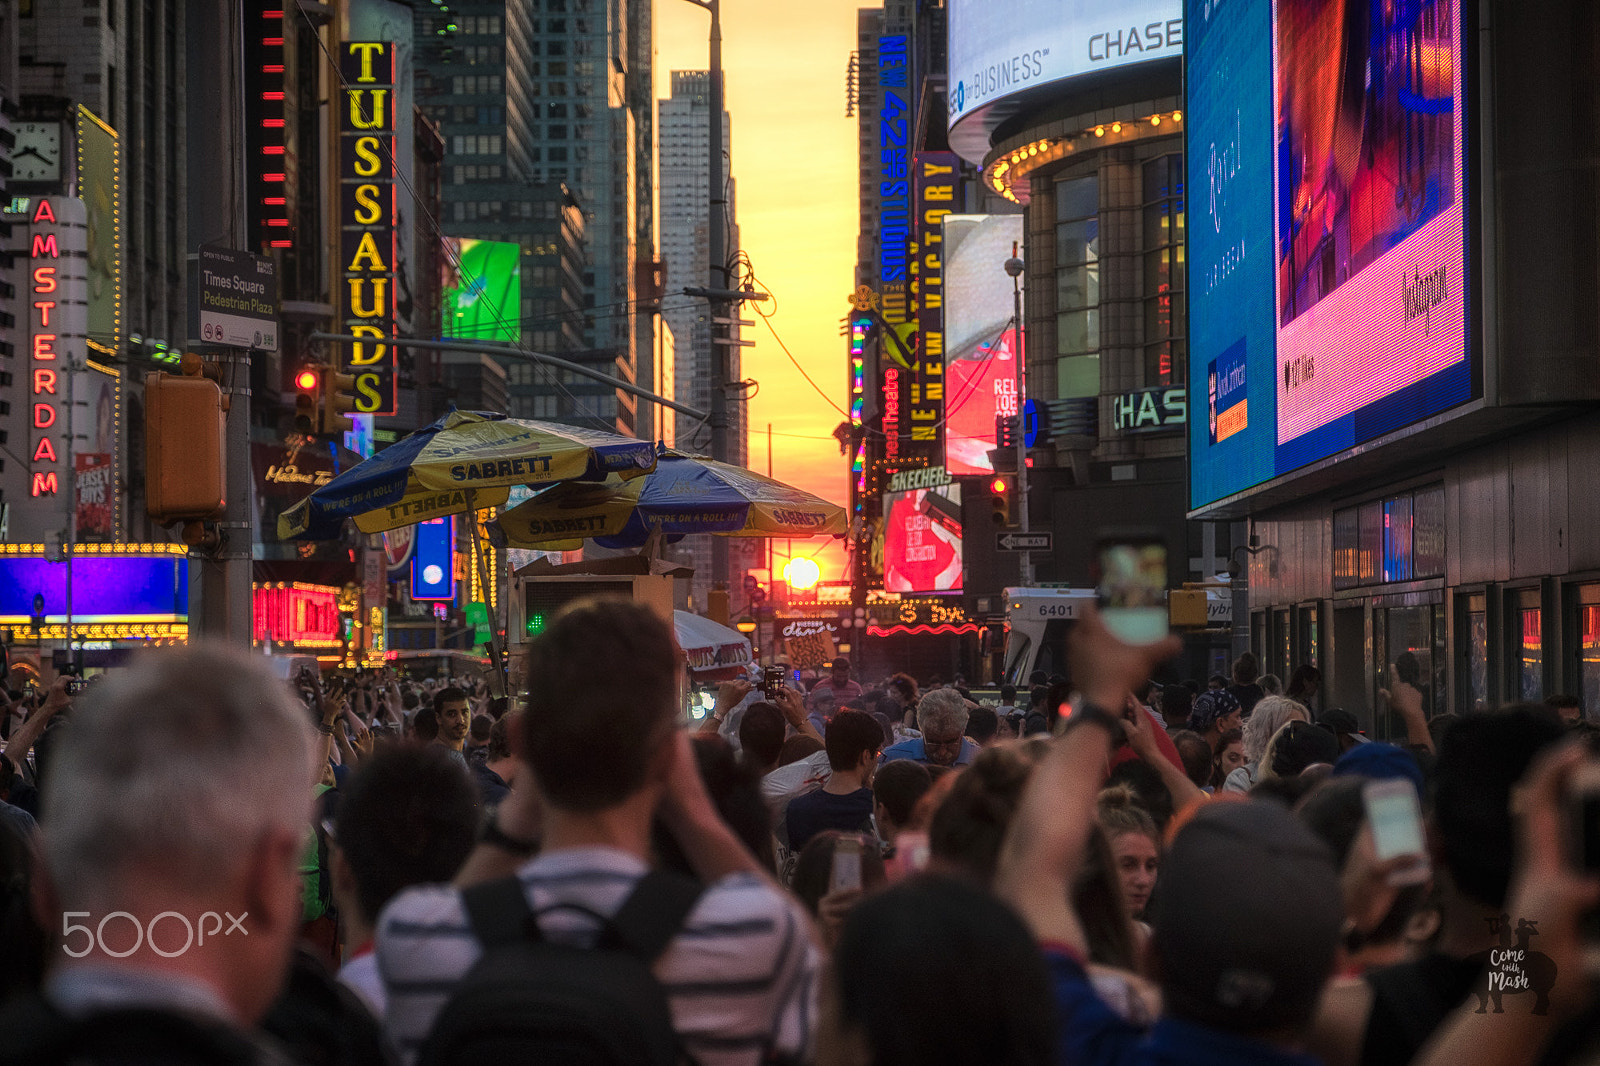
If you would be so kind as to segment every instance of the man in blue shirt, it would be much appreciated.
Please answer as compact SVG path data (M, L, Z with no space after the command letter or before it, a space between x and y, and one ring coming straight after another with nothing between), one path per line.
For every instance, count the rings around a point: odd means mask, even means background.
M910 759L932 766L961 767L968 765L980 750L979 745L964 735L968 719L966 700L954 689L936 689L923 696L917 707L917 723L922 736L900 741L883 752L882 763Z
M798 852L817 833L831 829L847 832L870 830L874 806L874 796L871 785L883 739L883 729L872 716L856 710L842 710L827 724L826 751L832 773L827 783L820 789L795 798L788 805L785 817L789 846Z
M1055 986L1061 1061L1087 1066L1221 1066L1225 1063L1312 1066L1304 1047L1335 960L1343 919L1339 877L1331 852L1286 810L1264 801L1207 805L1180 830L1162 865L1161 882L1171 886L1157 915L1149 951L1160 979L1165 1013L1149 1031L1128 1023L1100 998L1085 973L1089 944L1070 892L1095 830L1095 805L1112 743L1128 735L1119 716L1104 708L1123 708L1129 692L1178 649L1176 640L1137 650L1117 642L1092 613L1080 622L1076 638L1086 642L1079 679L1083 687L1069 730L1035 768L1008 832L996 878L996 892L1024 917L1044 949Z

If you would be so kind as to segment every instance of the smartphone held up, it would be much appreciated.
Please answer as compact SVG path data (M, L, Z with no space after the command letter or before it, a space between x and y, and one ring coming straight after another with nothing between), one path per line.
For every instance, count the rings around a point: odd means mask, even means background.
M1098 602L1100 619L1111 633L1126 644L1140 646L1157 644L1167 637L1169 631L1167 597L1168 562L1166 545L1159 537L1148 535L1108 535L1100 539L1098 549Z

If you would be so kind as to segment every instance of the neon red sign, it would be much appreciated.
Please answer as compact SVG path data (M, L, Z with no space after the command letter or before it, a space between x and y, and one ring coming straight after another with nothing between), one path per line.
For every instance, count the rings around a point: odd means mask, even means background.
M31 445L30 476L30 495L34 497L54 497L60 492L62 466L52 433L60 419L63 376L56 344L58 336L53 320L57 305L59 245L55 228L57 221L50 199L40 199L32 217L32 238L30 246L30 364L29 369Z
M260 642L282 642L311 647L334 647L340 644L340 625L337 587L295 584L287 586L257 586L254 591L253 604L254 639Z

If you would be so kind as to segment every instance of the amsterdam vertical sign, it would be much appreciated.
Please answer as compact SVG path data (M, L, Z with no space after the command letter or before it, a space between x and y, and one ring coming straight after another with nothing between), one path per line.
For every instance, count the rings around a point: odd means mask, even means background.
M28 495L40 506L43 500L57 500L64 516L72 474L72 379L82 366L87 322L86 279L87 222L83 201L66 197L44 197L33 202L30 213L28 269L29 321L28 421L30 426L28 476Z
M343 320L347 332L358 337L387 338L395 335L396 248L394 44L388 41L344 42L339 66L345 105L340 109L340 211ZM397 354L391 343L353 342L344 361L355 378L356 409L363 414L392 414L397 412Z

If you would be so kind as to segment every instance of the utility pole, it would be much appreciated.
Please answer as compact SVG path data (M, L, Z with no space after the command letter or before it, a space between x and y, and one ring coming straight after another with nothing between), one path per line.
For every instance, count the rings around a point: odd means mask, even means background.
M246 192L244 179L243 48L242 14L239 0L187 0L185 13L187 70L218 72L205 91L190 91L186 102L188 207L186 237L192 270L202 243L242 249L244 241ZM221 364L221 389L230 402L226 422L226 510L216 526L221 539L214 550L190 554L190 636L216 638L248 647L252 639L251 613L253 528L250 504L252 477L249 452L250 406L250 353L247 349L216 348L206 357ZM189 338L190 350L204 346L198 338Z
M723 84L720 0L705 0L710 17L708 89L708 215L709 289L713 291L731 289L728 275L725 218L725 184L722 173L724 88ZM727 317L728 302L712 295L708 300L711 370L711 447L713 460L725 462L729 459L728 420L729 347L724 342L727 332L717 319ZM730 580L728 543L727 538L712 536L712 583L714 588L726 589Z
M1018 244L1013 242L1013 256L1004 265L1005 272L1012 278L1014 294L1015 352L1017 386L1016 390L1017 402L1015 443L1017 451L1017 490L1020 530L1024 535L1030 531L1026 431L1024 411L1025 401L1025 335L1020 278L1024 270L1024 264L1018 253ZM1035 577L1030 552L1023 551L1020 556L1020 584L1025 587L1034 585Z

